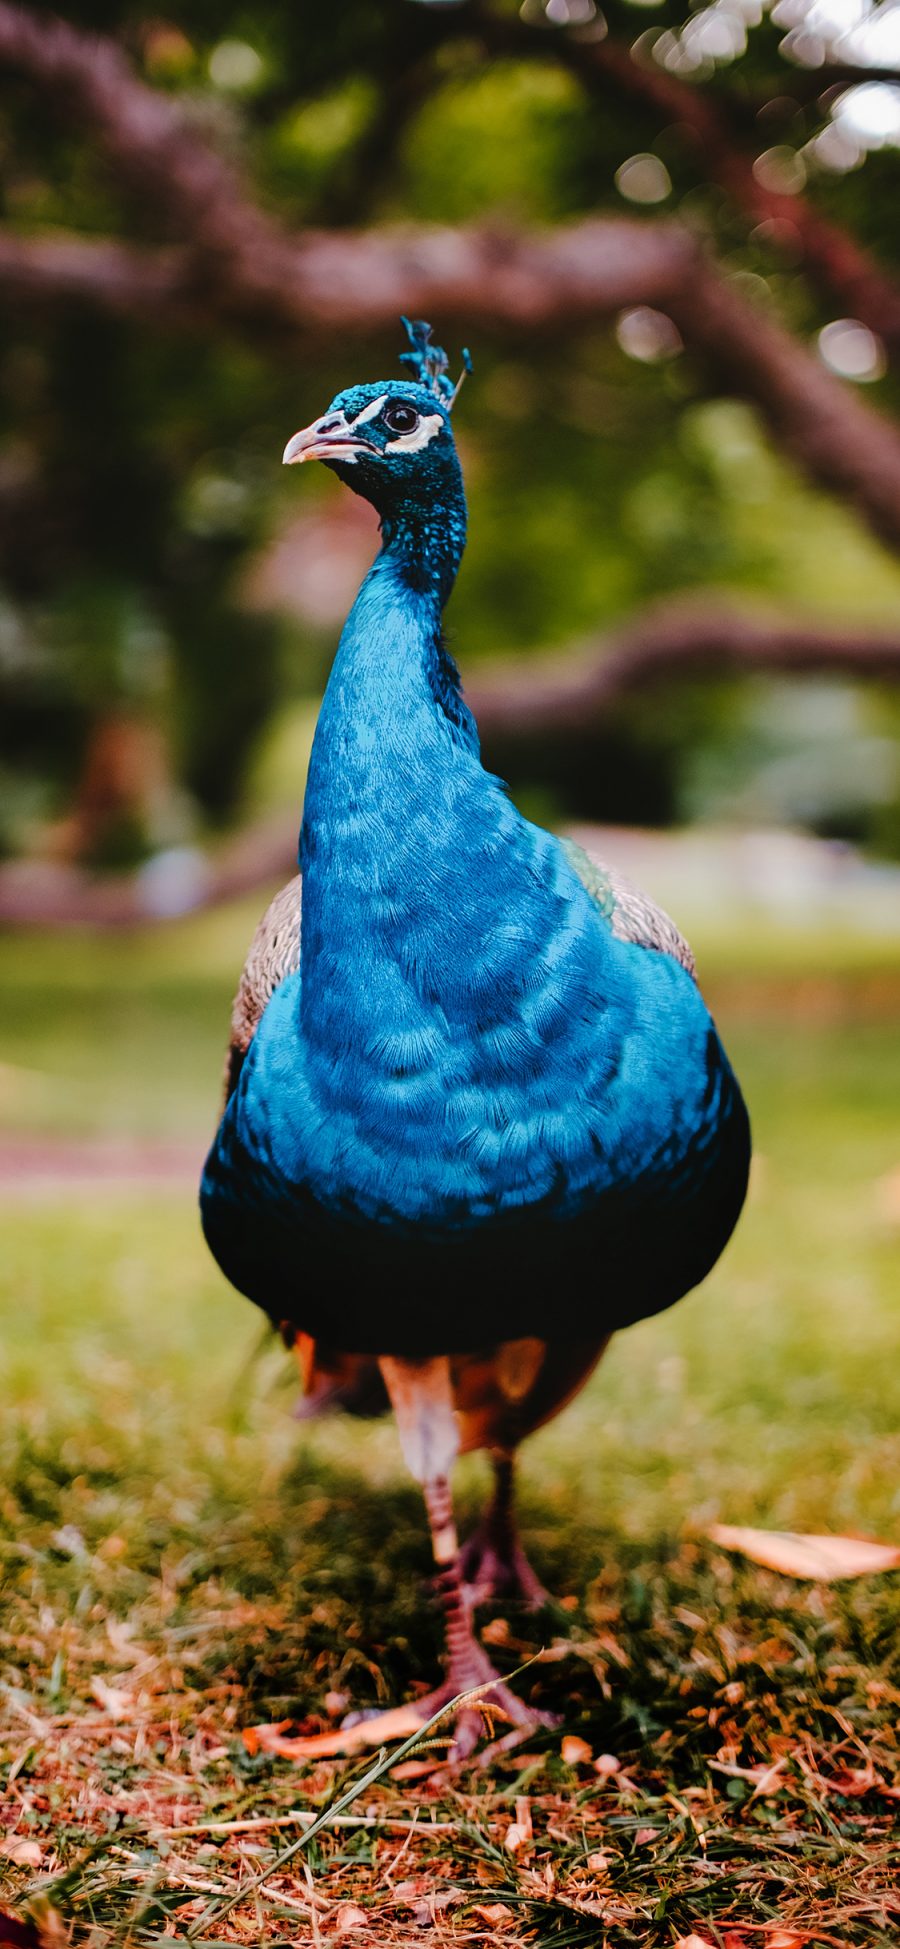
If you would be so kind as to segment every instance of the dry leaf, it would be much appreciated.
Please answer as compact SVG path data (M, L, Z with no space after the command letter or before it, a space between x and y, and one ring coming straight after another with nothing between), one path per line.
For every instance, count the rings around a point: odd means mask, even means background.
M858 1576L900 1568L900 1547L857 1538L832 1535L806 1535L792 1532L770 1531L747 1527L716 1524L708 1532L711 1541L725 1549L741 1553L757 1563L790 1576L826 1581Z
M481 1637L485 1643L502 1646L508 1642L510 1637L510 1629L508 1621L502 1617L498 1617L486 1622L481 1631Z
M566 1735L561 1742L561 1757L566 1764L574 1766L581 1764L590 1764L593 1760L593 1751L590 1745L581 1737L574 1735Z
M770 1764L760 1764L751 1767L711 1760L709 1764L711 1769L752 1784L754 1790L751 1798L766 1797L782 1791L785 1785L783 1771L787 1759L783 1756Z
M587 1869L596 1875L605 1875L608 1871L610 1857L601 1850L588 1855L586 1863Z
M673 1949L714 1949L712 1945L707 1938L702 1938L694 1932L689 1935L681 1938L673 1945Z
M133 1700L131 1694L108 1683L99 1675L95 1675L91 1682L90 1691L94 1699L114 1721L120 1721L128 1716L133 1708Z
M3 1849L4 1854L16 1865L26 1867L39 1867L43 1858L43 1851L39 1843L32 1839L10 1839Z
M503 1928L512 1925L515 1918L512 1910L504 1904L500 1903L482 1904L477 1902L469 1908L468 1913L476 1916L494 1928Z
M844 1797L861 1797L874 1790L880 1790L884 1783L881 1776L869 1765L863 1769L838 1768L826 1776L818 1775L818 1783L828 1791L835 1792Z
M309 1758L351 1754L365 1747L377 1747L396 1739L403 1739L421 1728L425 1721L411 1703L375 1715L350 1727L342 1727L334 1731L304 1736L288 1736L285 1730L292 1722L288 1720L245 1728L242 1734L243 1743L251 1755L262 1752L299 1761Z
M340 1935L368 1928L369 1919L364 1911L356 1903L346 1902L339 1906L334 1917L333 1932Z
M523 1847L531 1844L533 1837L533 1829L530 1798L526 1795L517 1795L515 1801L515 1821L507 1830L503 1844L509 1852L514 1853Z
M400 1781L427 1777L445 1768L446 1762L440 1755L436 1754L428 1759L409 1759L390 1769L390 1779Z
M755 1931L752 1937L741 1928L725 1931L722 1940L722 1949L803 1949L808 1940L808 1936L774 1925L766 1928L762 1938Z

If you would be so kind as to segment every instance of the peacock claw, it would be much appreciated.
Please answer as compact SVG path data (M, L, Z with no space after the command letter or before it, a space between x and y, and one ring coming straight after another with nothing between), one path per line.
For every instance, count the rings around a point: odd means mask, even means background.
M487 1524L481 1524L460 1550L460 1564L465 1600L470 1609L487 1602L508 1600L519 1601L531 1610L538 1611L552 1604L553 1599L537 1576L520 1544L515 1539L507 1548L501 1548L493 1541Z
M500 1725L521 1737L557 1725L556 1716L528 1705L503 1681L481 1649L458 1674L452 1671L445 1682L430 1694L416 1702L416 1709L425 1721L466 1692L479 1691L479 1697L461 1705L453 1720L453 1737L446 1763L451 1766L458 1765L471 1757L486 1733L493 1739Z

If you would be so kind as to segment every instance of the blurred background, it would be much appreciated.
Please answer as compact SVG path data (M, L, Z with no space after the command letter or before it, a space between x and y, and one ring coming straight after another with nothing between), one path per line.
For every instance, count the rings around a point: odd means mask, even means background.
M900 665L900 387L890 364L900 345L900 9L889 0L715 0L711 6L572 0L448 4L200 5L162 15L114 3L68 9L67 28L39 7L4 7L0 43L4 229L0 246L0 748L3 856L0 909L8 918L110 920L176 912L290 866L311 729L339 627L375 545L374 516L328 477L282 473L283 441L349 381L398 371L399 311L429 308L453 358L472 339L477 370L457 413L472 514L470 550L447 622L483 725L487 757L541 819L814 836L828 847L754 848L746 873L844 910L853 880L872 925L883 893L899 929L900 769L896 680Z

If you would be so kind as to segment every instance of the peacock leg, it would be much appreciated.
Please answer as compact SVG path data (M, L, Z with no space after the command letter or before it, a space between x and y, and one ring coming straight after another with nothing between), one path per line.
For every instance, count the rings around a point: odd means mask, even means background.
M459 1442L447 1359L414 1362L391 1357L379 1361L397 1421L406 1464L422 1484L445 1623L446 1679L434 1693L416 1702L416 1713L424 1720L462 1693L485 1687L482 1698L461 1708L455 1717L453 1758L459 1760L470 1755L493 1714L526 1731L554 1721L529 1707L504 1684L476 1638L464 1591L450 1488L450 1471Z
M514 1512L514 1454L503 1450L493 1450L492 1455L494 1470L494 1494L485 1515L460 1552L460 1564L466 1600L471 1607L493 1599L517 1599L536 1611L552 1601L530 1564L520 1543Z

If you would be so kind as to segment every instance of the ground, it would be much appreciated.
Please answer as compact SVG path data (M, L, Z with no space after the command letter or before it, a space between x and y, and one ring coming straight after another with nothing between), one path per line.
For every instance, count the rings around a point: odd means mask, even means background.
M327 1726L351 1706L397 1701L434 1684L439 1640L420 1499L403 1473L391 1425L296 1424L285 1360L206 1256L195 1217L191 1171L213 1119L229 986L251 921L247 908L133 939L8 942L0 969L0 1126L27 1134L7 1145L1 1280L7 1329L0 1469L6 1599L0 1623L0 1764L6 1907L24 1910L37 1891L92 1949L195 1934L207 1942L400 1942L667 1945L692 1932L724 1949L787 1943L894 1945L900 1924L897 1839L900 1576L824 1585L793 1581L721 1552L707 1538L714 1521L899 1539L896 1311L900 1199L900 957L895 946L808 937L698 941L702 970L751 1104L759 1158L749 1207L737 1239L706 1286L668 1314L620 1336L583 1396L525 1451L522 1518L534 1565L561 1602L544 1616L482 1611L484 1638L520 1693L561 1713L564 1725L478 1771L434 1772L440 1745L362 1789L337 1822L280 1869L276 1856L304 1831L289 1810L318 1811L361 1779L370 1760L299 1766L250 1751L242 1732L265 1718ZM165 1157L165 1168L129 1183L94 1141L114 1132ZM459 1470L462 1527L475 1516L486 1473L478 1460ZM99 1167L68 1188L52 1165L72 1148ZM217 1921L212 1910L243 1888L241 1901Z

